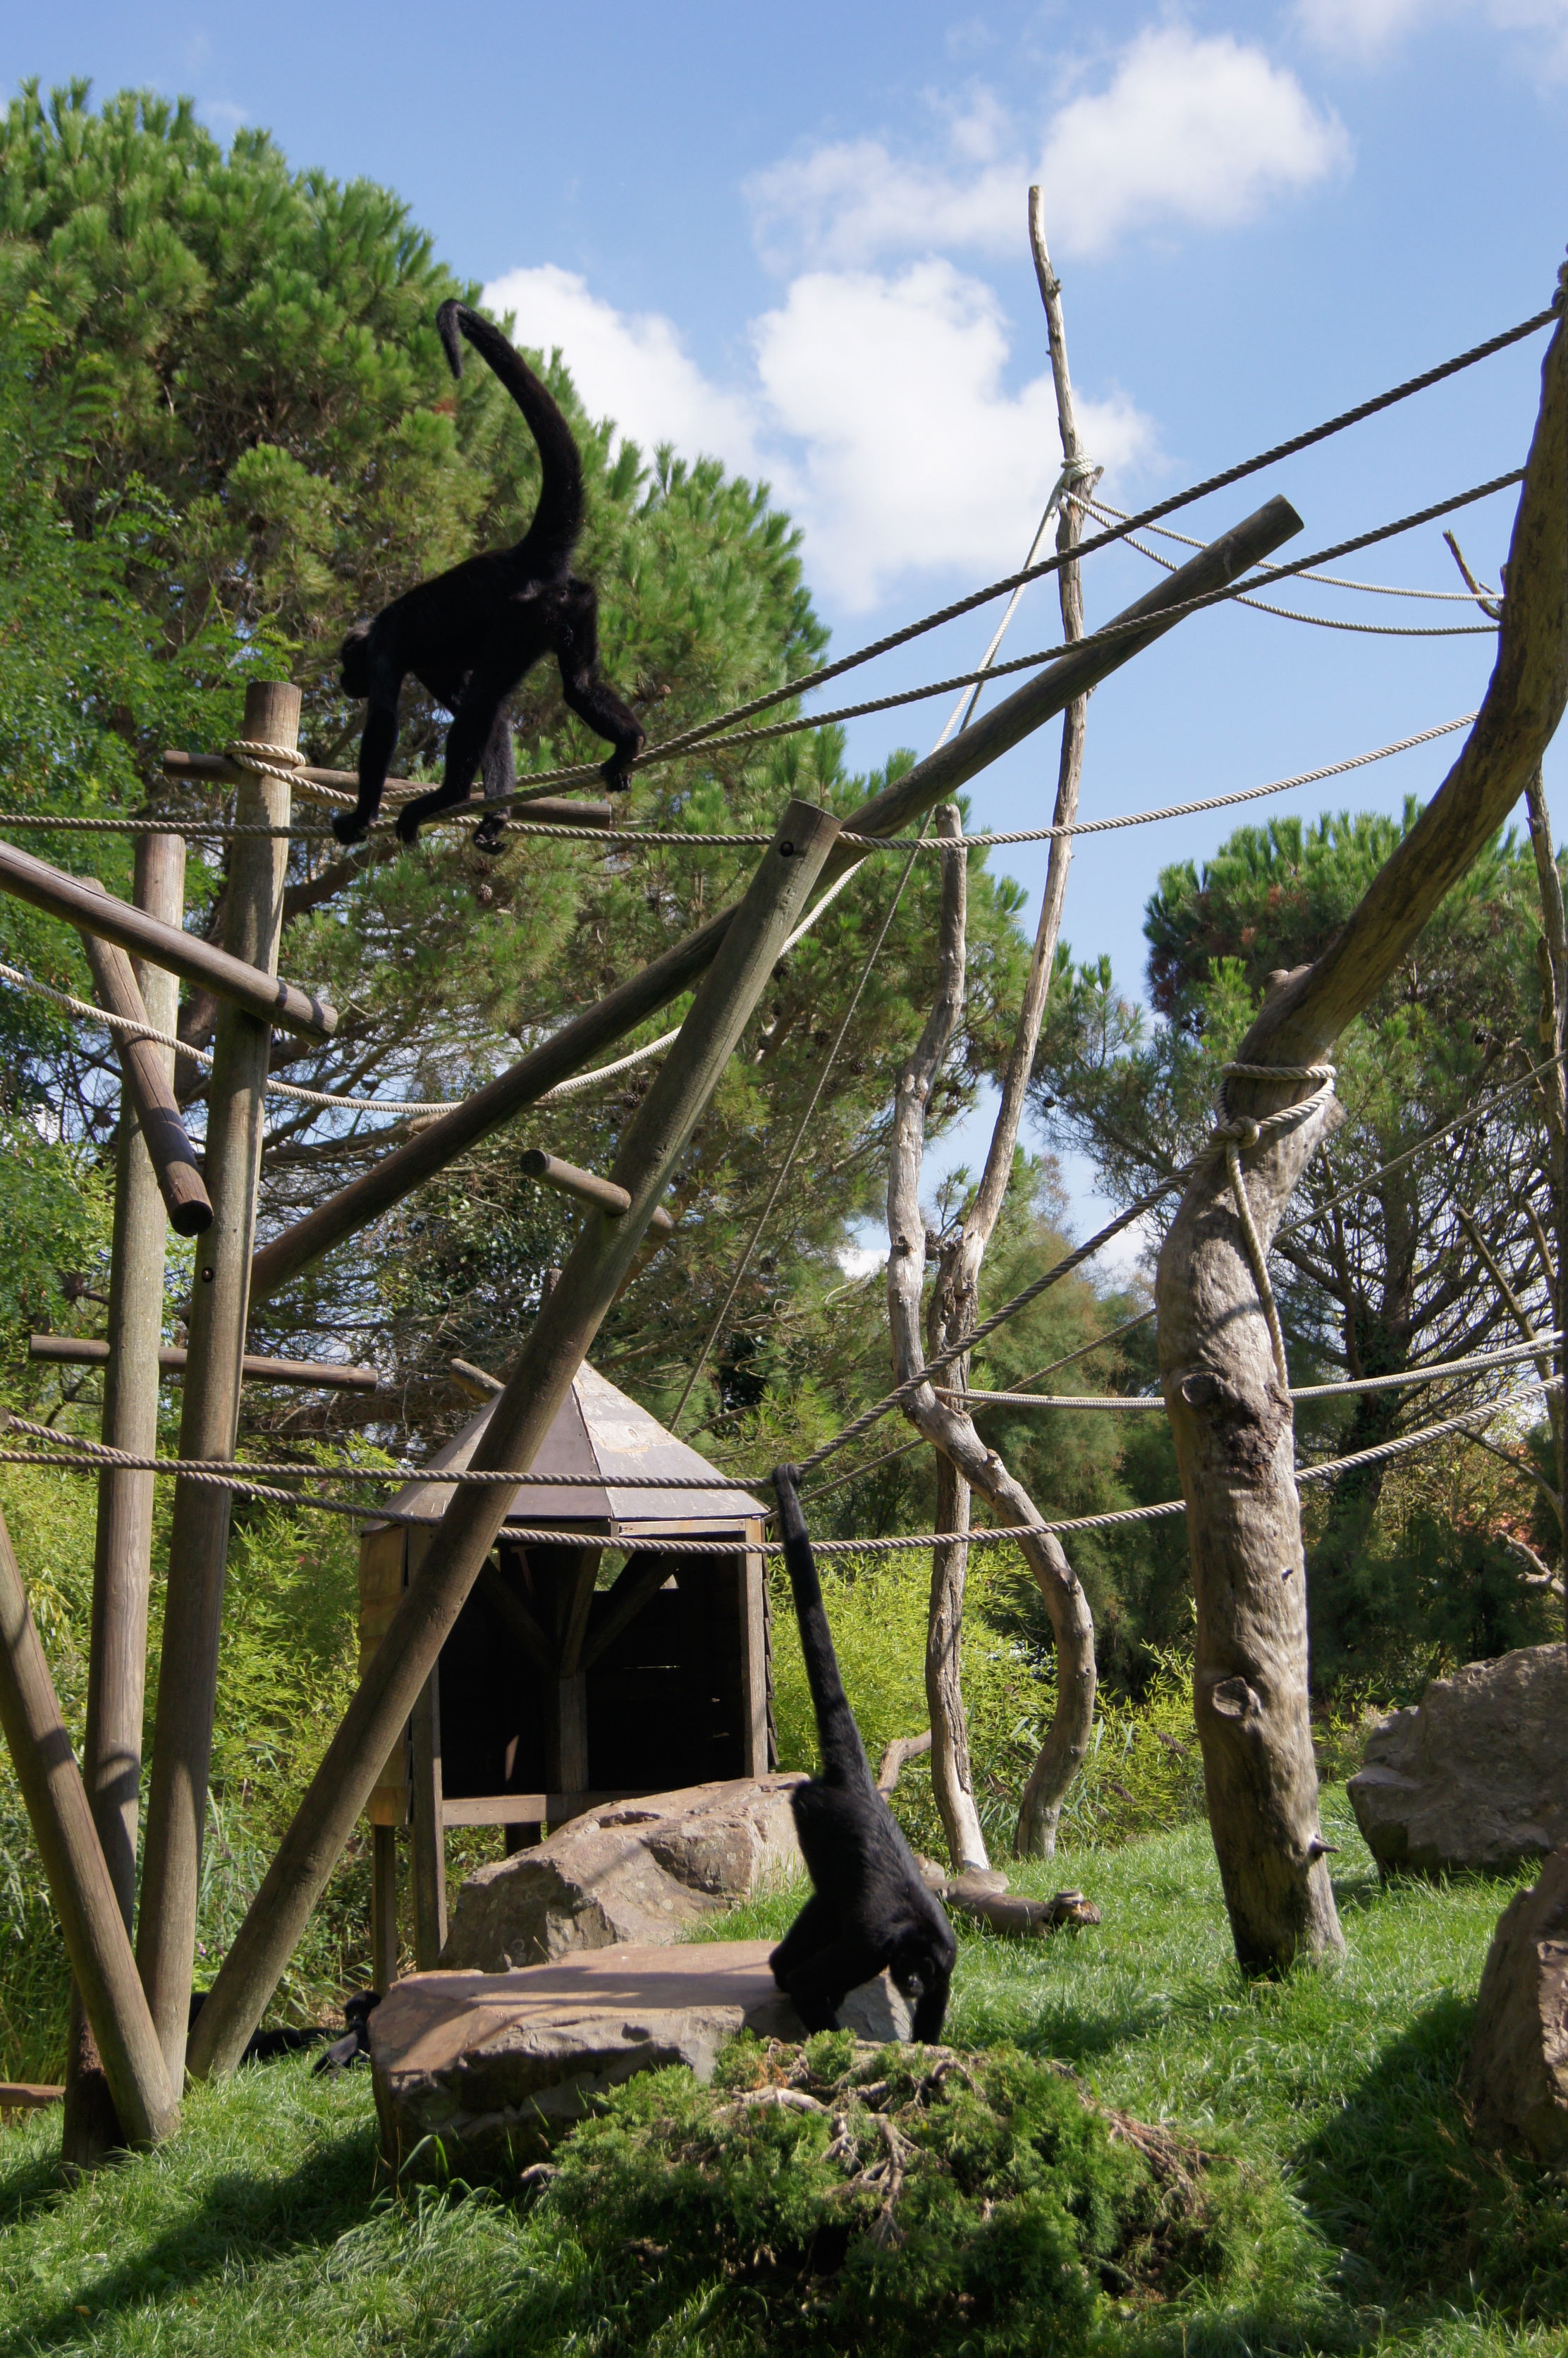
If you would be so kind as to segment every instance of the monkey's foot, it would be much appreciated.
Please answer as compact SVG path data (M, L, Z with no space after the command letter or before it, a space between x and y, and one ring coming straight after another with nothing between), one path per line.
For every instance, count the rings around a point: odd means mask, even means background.
M601 765L600 774L611 793L618 794L629 791L631 784L631 757L624 759L616 755Z
M357 812L340 812L333 813L330 820L331 831L339 842L347 846L364 840L369 834L368 825L362 821Z
M504 847L504 821L498 814L481 821L470 839L471 848L484 854L498 854Z
M395 825L395 832L401 843L407 847L417 845L420 830L420 822L412 808L406 808L398 817Z

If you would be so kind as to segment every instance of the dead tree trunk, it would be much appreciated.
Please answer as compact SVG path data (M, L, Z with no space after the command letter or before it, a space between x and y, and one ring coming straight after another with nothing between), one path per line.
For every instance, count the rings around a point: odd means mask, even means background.
M1158 1300L1162 1379L1185 1499L1197 1613L1194 1705L1204 1754L1209 1811L1237 1952L1245 1969L1270 1973L1344 1945L1324 1857L1309 1724L1304 1579L1291 1415L1224 1154L1206 1154L1189 1184L1160 1258ZM1568 351L1560 319L1543 362L1541 403L1515 523L1497 663L1479 716L1444 784L1315 963L1279 979L1237 1053L1238 1065L1280 1066L1281 1079L1232 1082L1233 1116L1258 1120L1304 1099L1295 1069L1316 1065L1393 971L1438 905L1529 786L1568 698ZM1243 1181L1260 1252L1265 1254L1294 1182L1329 1125L1325 1109L1241 1146Z
M964 1005L964 863L955 851L945 860L939 993L916 1050L898 1082L890 1161L888 1293L895 1379L901 1384L918 1377L927 1362L920 1326L926 1233L919 1199L926 1105ZM1085 1756L1092 1723L1095 1681L1093 1627L1086 1597L1058 1541L1033 1534L1019 1541L1050 1616L1057 1651L1057 1694L1052 1724L1026 1790L1016 1846L1023 1855L1051 1855L1062 1799ZM926 1693L933 1710L933 1777L955 1861L961 1870L989 1864L973 1795L958 1683L957 1635L962 1625L962 1553L959 1563L935 1563ZM963 1481L985 1498L998 1524L1034 1525L1042 1519L1029 1496L979 1436L970 1418L950 1406L926 1383L906 1403L906 1414ZM957 813L949 806L938 820L944 834L957 833Z
M1568 1048L1568 925L1541 773L1538 767L1527 788L1527 811L1540 887L1543 936L1541 946L1544 1024L1551 1052L1558 1060L1542 1077L1548 1131L1550 1217L1545 1224L1552 1250L1542 1257L1552 1303L1552 1322L1562 1332L1568 1305L1568 1078L1562 1060ZM1560 1574L1568 1591L1568 1401L1560 1391L1545 1394L1555 1446ZM1557 1346L1554 1372L1561 1380L1568 1363L1568 1346Z

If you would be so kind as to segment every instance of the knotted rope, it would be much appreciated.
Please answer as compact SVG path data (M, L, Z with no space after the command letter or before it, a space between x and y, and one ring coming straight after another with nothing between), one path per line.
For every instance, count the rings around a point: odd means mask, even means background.
M296 748L258 741L237 739L227 742L223 749L225 758L236 767L256 777L271 777L291 785L295 783L293 773L306 765L305 754Z
M1268 1270L1266 1250L1254 1221L1241 1164L1241 1152L1274 1134L1301 1123L1333 1096L1336 1067L1329 1064L1267 1065L1231 1061L1221 1066L1221 1086L1216 1107L1217 1118L1209 1142L1223 1148L1234 1203L1270 1336L1281 1388L1289 1390L1289 1376L1283 1336ZM1260 1119L1235 1115L1229 1105L1229 1083L1232 1078L1312 1081L1319 1084L1310 1097Z

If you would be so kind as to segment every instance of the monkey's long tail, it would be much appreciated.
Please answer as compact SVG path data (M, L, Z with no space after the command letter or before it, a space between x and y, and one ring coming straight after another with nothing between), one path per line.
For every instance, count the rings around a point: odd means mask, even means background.
M477 350L524 416L540 453L542 491L528 531L513 553L526 569L548 570L566 562L581 533L584 510L581 460L571 430L549 391L500 330L467 306L450 298L438 308L437 324L454 378L462 375L461 336Z
M842 1684L816 1564L798 1496L796 1467L785 1464L775 1468L772 1478L780 1507L781 1535L795 1606L804 1659L817 1724L824 1779L839 1781L863 1777L869 1786L872 1781L863 1743Z

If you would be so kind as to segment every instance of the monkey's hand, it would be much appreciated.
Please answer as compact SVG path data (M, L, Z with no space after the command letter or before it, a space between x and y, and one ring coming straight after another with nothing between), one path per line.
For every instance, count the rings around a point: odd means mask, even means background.
M636 757L635 752L617 752L602 764L600 773L611 791L617 794L628 791L631 784L631 767Z
M331 816L330 823L332 833L341 844L351 845L366 838L369 831L368 825L362 820L357 811L350 812L339 811Z
M408 805L399 813L395 824L395 831L400 842L408 847L416 846L420 832L420 819L417 814L417 805Z

